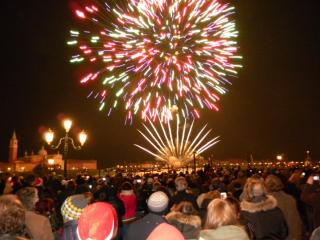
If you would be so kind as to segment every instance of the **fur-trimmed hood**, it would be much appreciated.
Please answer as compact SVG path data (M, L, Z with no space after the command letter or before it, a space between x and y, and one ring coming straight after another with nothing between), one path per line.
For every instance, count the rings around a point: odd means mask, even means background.
M260 202L254 203L256 202L251 202L243 200L240 204L241 210L244 211L252 213L271 210L277 207L277 201L273 196L269 195L267 195L266 199Z
M175 211L168 213L166 216L166 218L169 223L173 221L177 221L183 224L190 225L196 228L200 228L201 226L201 220L199 216L195 215L187 215L180 212L176 212Z

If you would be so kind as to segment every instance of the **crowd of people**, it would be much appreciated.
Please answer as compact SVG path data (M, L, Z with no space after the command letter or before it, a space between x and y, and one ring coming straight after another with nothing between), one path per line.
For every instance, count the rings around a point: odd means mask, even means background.
M207 166L196 172L164 172L160 174L145 174L141 176L128 173L102 177L80 174L71 180L52 173L46 176L2 174L0 185L0 240L22 239L101 240L111 239L124 240L178 240L182 239L221 240L277 239L282 240L320 240L320 192L319 169L315 167L301 168L275 168L257 169L249 167L243 168L230 166L220 167Z

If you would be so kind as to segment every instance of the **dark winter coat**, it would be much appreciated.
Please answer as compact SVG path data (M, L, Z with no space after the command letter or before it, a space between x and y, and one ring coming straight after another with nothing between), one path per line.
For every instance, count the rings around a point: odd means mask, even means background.
M241 207L241 220L242 224L246 225L249 230L252 239L257 240L264 240L268 239L273 240L284 240L288 235L288 229L286 221L284 216L280 209L277 207L277 203L276 199L272 196L268 195L265 200L258 202L254 202L242 201L240 205Z
M191 202L196 210L199 210L199 208L196 201L196 197L191 193L189 193L185 190L181 191L177 191L171 199L171 206L175 204L179 204L180 202L185 201Z
M199 216L195 215L187 215L180 212L170 212L166 217L168 223L174 226L184 235L185 239L198 239L200 230L201 230L201 220Z
M78 240L77 234L77 230L78 222L77 220L73 220L66 222L63 226L63 230L62 235L59 240Z
M317 184L309 185L311 184L307 184L303 187L301 195L301 200L305 203L313 208L311 214L312 224L311 228L314 229L320 226L320 186Z
M158 225L162 223L166 223L166 222L165 218L159 215L153 213L149 213L141 219L138 220L130 224L127 231L125 237L124 235L124 240L145 240L150 234Z

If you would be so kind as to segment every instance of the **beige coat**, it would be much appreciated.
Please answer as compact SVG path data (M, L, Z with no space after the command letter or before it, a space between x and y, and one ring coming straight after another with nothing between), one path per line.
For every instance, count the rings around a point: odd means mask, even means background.
M47 217L36 213L32 211L26 211L25 220L27 229L32 235L32 239L39 240L53 240L54 238L49 220Z
M298 210L297 211L296 201L292 196L282 191L277 191L279 192L271 192L270 195L271 195L277 200L278 206L283 213L287 223L289 231L288 240L301 240L302 224L301 219Z

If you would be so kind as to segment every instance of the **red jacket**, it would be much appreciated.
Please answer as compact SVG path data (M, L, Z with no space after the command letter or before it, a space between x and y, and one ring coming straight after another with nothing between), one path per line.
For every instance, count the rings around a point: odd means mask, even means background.
M136 200L136 196L133 190L122 190L119 194L118 196L122 201L124 203L125 209L125 215L123 216L123 220L128 220L135 217L136 211L137 202Z

